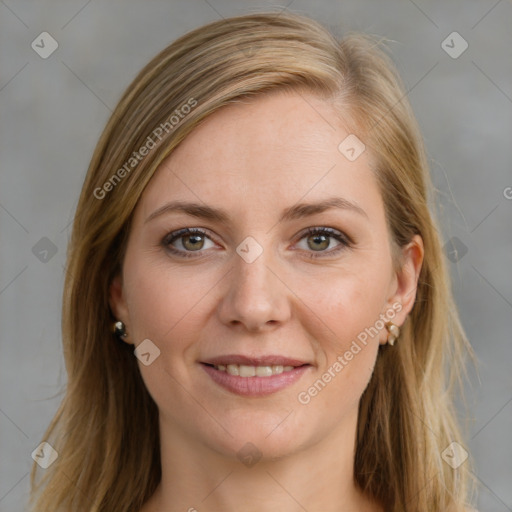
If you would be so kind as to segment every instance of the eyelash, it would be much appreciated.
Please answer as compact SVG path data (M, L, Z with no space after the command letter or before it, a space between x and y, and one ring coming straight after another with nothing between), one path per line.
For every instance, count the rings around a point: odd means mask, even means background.
M353 241L345 234L331 228L323 227L310 228L300 236L299 241L308 236L313 235L326 235L339 241L340 245L328 251L318 251L315 255L315 251L310 252L308 257L312 259L324 257L321 254L335 255L344 249L353 247ZM170 246L171 243L187 235L199 234L211 239L208 235L206 231L200 228L184 228L177 231L171 232L163 238L162 244L167 250L173 254L183 258L198 258L192 253L197 252L202 252L201 250L195 251L186 251L178 250Z

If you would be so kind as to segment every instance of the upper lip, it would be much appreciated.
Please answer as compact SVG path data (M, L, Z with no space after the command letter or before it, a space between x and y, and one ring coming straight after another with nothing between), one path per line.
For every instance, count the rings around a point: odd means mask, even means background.
M292 366L296 367L308 364L307 362L300 360L277 355L246 356L239 354L232 354L228 355L223 355L205 359L202 363L213 365L225 365L234 364L252 366L269 366L273 365Z

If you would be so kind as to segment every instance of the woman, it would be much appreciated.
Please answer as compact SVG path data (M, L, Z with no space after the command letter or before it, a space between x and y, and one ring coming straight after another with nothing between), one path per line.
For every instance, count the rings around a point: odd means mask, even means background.
M34 511L268 511L273 510L422 512L467 510L469 467L447 387L460 373L462 353L469 347L452 300L435 219L427 207L431 187L420 134L391 61L367 35L349 35L340 42L311 19L284 13L249 15L218 21L188 33L166 48L141 71L117 105L94 153L77 209L69 251L63 308L63 338L69 385L63 402L44 438L58 454L39 482L36 464L32 473Z

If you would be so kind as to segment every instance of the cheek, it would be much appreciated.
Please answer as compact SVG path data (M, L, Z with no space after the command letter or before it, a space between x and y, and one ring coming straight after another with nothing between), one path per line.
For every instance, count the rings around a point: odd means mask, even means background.
M207 294L212 284L192 269L184 269L171 264L161 257L157 259L150 257L127 258L125 269L125 273L129 278L126 283L127 299L130 318L136 341L146 338L154 339L158 344L169 338L181 339L181 336L172 334L189 330L191 320L201 306L201 301Z
M309 321L307 329L315 335L317 359L319 363L318 374L306 385L311 387L303 389L304 394L301 403L316 402L312 407L324 408L336 402L339 411L348 410L358 402L371 377L378 351L380 334L384 324L379 320L385 300L388 285L386 269L382 265L377 264L355 272L341 271L335 272L321 285L313 287L304 282L300 285L300 296L307 308L303 310L303 325Z
M189 374L190 367L195 361L194 352L197 348L194 344L201 329L201 315L207 314L204 310L207 301L203 300L212 286L191 271L186 271L154 257L140 254L126 257L125 264L125 288L133 339L137 345L148 338L158 349L158 356L147 366L139 361L138 366L147 389L163 413L168 413L191 398L185 389L190 389Z
M211 312L208 297L220 277L214 272L202 272L192 266L186 269L173 264L160 255L139 253L127 255L125 262L125 287L133 340L138 344L147 338L159 349L159 356L148 366L139 363L140 370L148 390L159 405L179 401L181 387L178 383L189 387L190 369L196 364L197 354L197 341ZM178 390L170 397L167 391L171 385Z
M308 278L296 279L294 287L301 300L308 308L311 314L304 313L303 319L310 318L311 324L309 330L319 332L330 341L324 346L339 352L346 350L347 345L360 334L375 326L384 305L388 290L387 269L379 263L356 269L342 268L317 279ZM379 322L378 327L382 327Z

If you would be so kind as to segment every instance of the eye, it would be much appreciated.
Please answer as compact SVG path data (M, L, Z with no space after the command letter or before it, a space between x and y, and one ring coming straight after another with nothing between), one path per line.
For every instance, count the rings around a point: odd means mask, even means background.
M163 246L174 254L175 254L181 257L195 257L194 252L200 253L202 249L207 249L213 247L213 241L208 236L204 230L200 228L184 228L168 234L162 241ZM205 245L205 241L209 241L212 245Z
M302 250L305 250L310 258L333 256L347 247L351 247L353 242L347 235L332 228L323 227L307 228L305 235L304 233L298 241L306 240L306 247L298 247ZM184 228L167 234L162 241L162 245L169 251L179 257L190 258L199 257L203 249L208 249L213 247L214 243L208 235L206 231L200 228ZM333 248L333 239L339 243Z
M321 257L325 255L331 256L352 245L350 238L343 233L331 228L321 227L314 228L308 228L305 235L303 235L299 241L306 240L306 247L300 247L307 251L314 251L307 256L312 258ZM333 247L331 243L333 239L340 243ZM332 250L327 251L330 247ZM321 254L314 254L315 252Z

